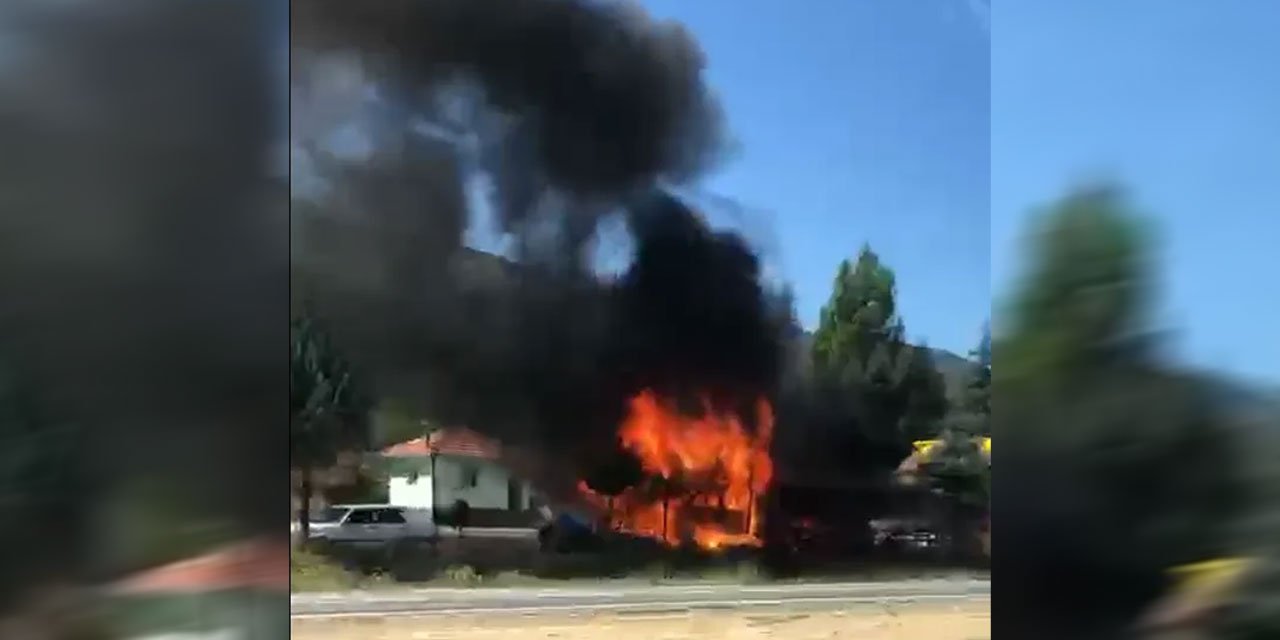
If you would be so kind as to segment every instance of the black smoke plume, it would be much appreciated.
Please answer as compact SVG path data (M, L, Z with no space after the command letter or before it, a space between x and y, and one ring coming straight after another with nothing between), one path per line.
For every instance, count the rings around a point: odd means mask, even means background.
M678 24L654 22L631 3L572 0L304 0L292 3L295 71L300 71L320 53L354 52L366 73L392 99L420 117L441 109L442 94L460 82L477 83L487 110L468 123L482 138L481 159L496 182L497 210L505 231L514 231L534 214L534 206L549 187L570 194L576 206L597 215L626 195L651 188L660 180L679 182L695 177L718 156L723 133L721 111L702 81L703 56L695 41Z
M272 89L285 60L272 78L269 45L283 35L283 6L260 2L176 3L157 1L49 3L14 0L0 5L0 38L6 45L0 68L0 136L6 148L0 171L0 362L6 380L0 429L0 562L5 568L4 588L35 591L59 581L108 578L198 550L190 531L283 534L287 441L281 409L285 391L281 347L286 339L287 253L284 182L270 173L269 158L275 138ZM173 508L163 526L164 551L139 542L159 533L140 523L164 508Z
M718 106L702 80L702 53L680 27L654 22L629 4L541 0L349 2L311 0L294 2L295 85L305 86L313 69L338 55L356 61L384 103L371 157L352 163L296 137L329 188L324 195L308 199L312 243L294 241L296 291L334 322L338 334L377 376L382 391L420 399L423 411L440 422L468 425L511 442L586 449L612 441L627 396L653 387L674 398L705 395L717 405L738 407L775 393L779 375L781 330L762 282L758 258L740 236L714 231L688 205L665 189L694 179L720 154L723 129ZM498 227L514 241L513 261L474 251L462 245L470 211L462 184L472 170L489 177ZM607 282L593 273L587 256L603 220L624 219L634 248L633 263L620 278ZM415 121L428 121L437 135L418 134ZM356 275L375 263L379 273L362 280Z

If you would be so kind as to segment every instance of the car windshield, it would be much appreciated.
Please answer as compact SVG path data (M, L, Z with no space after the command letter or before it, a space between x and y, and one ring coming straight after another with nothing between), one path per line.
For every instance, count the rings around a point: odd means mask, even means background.
M313 519L313 522L320 523L332 523L337 522L350 510L345 508L329 507L318 512Z

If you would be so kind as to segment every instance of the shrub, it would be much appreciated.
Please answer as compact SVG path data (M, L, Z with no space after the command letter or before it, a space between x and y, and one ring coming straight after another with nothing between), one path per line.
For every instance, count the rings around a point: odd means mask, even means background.
M447 580L459 586L477 586L482 582L482 577L473 566L465 565L454 565L446 568L444 575Z
M296 548L290 555L291 590L304 591L342 590L353 587L356 581L354 576L329 558L321 554Z

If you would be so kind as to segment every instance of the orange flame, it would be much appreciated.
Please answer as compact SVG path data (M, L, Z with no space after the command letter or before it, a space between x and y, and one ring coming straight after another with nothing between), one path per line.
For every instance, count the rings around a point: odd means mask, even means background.
M631 399L628 415L618 430L622 445L636 455L647 473L664 481L655 486L635 487L612 499L594 493L582 482L578 487L591 501L609 513L610 523L615 529L659 540L673 547L689 541L704 549L760 545L761 501L772 480L773 468L769 453L774 420L771 406L763 399L757 402L757 432L751 435L737 416L706 411L704 417L687 417L665 406L652 392L645 391Z

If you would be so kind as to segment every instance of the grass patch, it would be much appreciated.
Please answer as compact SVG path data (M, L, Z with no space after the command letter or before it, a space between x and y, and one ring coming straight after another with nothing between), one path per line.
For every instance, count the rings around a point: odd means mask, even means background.
M847 562L807 562L783 572L765 570L759 555L748 552L714 555L685 551L652 551L588 552L564 554L547 554L531 551L515 559L487 553L452 553L429 549L417 549L395 555L381 554L320 553L316 551L293 551L291 567L292 591L339 591L412 585L457 588L508 587L538 587L573 583L586 585L775 584L855 581L882 581L929 578L986 578L990 573L980 568L947 567L932 563L914 563L875 561Z
M290 556L290 582L292 591L345 591L360 586L360 575L343 567L340 563L324 555L304 549L293 549Z

